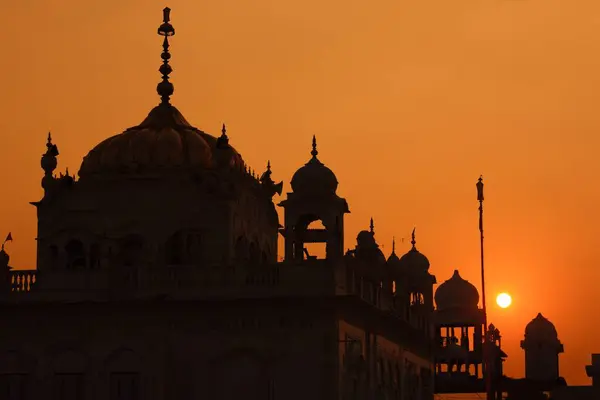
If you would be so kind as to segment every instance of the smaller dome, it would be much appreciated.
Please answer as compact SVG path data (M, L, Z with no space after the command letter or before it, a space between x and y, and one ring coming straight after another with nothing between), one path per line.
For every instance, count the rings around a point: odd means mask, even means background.
M558 339L557 331L553 323L551 322L540 313L530 322L528 324L525 329L525 334L526 338L537 340L551 340L553 341Z
M394 272L403 272L402 269L402 263L400 262L400 258L397 255L395 251L395 237L392 242L392 251L390 255L387 260L388 267Z
M374 232L370 231L362 230L357 236L356 255L360 257L365 259L369 259L378 262L385 263L385 257L379 246L376 241L374 236Z
M291 186L294 193L305 195L328 195L335 194L338 186L338 181L333 171L320 162L317 157L318 152L316 149L316 139L313 135L313 147L311 160L295 172L291 180Z
M412 246L411 250L410 250L400 258L401 267L408 271L409 273L414 274L420 274L428 272L430 265L429 261L426 256L419 252L416 248L415 229L413 229L411 242Z
M400 260L400 258L396 255L395 251L393 251L388 258L387 261L390 266L399 266Z
M457 270L455 270L453 276L448 280L441 284L436 291L435 296L435 300L438 310L454 308L471 309L478 309L479 295L477 288L472 284L462 278Z
M428 272L430 265L428 258L417 250L414 246L411 250L410 250L399 259L399 262L402 268L406 269L407 271L419 273L422 272Z

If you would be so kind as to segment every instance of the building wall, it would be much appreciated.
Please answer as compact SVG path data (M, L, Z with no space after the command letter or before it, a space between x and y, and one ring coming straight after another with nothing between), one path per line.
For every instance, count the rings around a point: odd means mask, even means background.
M340 399L356 400L369 399L428 400L433 398L433 385L432 362L416 354L407 348L405 344L396 342L385 335L372 333L367 329L343 320L338 320L338 339L340 343L338 362L340 366L338 374ZM364 360L362 369L356 369L355 365L358 352Z
M85 399L118 399L111 391L111 373L113 389L118 376L139 372L139 400L169 399L227 399L238 398L262 400L289 399L332 399L334 382L330 373L333 354L329 351L334 325L324 314L297 313L290 307L266 307L262 305L170 303L148 301L135 304L74 304L27 306L12 309L4 321L10 329L3 328L3 339L0 345L0 378L4 385L17 374L24 374L29 399L52 398L47 395L56 391L59 380L81 374ZM64 391L60 400L70 400Z

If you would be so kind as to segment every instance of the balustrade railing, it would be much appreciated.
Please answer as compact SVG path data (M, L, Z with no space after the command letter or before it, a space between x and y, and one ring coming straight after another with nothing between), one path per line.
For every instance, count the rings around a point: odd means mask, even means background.
M31 291L36 282L37 276L37 270L14 270L10 272L10 287L12 292L27 292Z

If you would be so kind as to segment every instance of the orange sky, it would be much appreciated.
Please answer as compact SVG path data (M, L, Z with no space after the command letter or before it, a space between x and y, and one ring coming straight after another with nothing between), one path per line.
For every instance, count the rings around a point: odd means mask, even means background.
M600 300L597 288L599 278L600 188L594 182L600 168L593 160L600 145L600 114L595 111L600 99L600 3L595 0L305 0L298 2L267 0L190 1L172 0L167 4L153 0L18 0L0 0L4 15L2 79L0 167L4 194L0 202L0 231L12 231L15 241L8 245L14 267L31 269L35 264L36 213L29 201L40 200L42 171L39 164L49 129L60 149L59 170L77 171L83 156L99 141L140 122L158 101L155 89L159 79L161 40L156 34L163 6L169 5L177 34L172 41L175 93L173 101L192 124L215 135L226 121L231 142L257 171L271 159L275 178L284 180L287 186L293 172L308 160L312 133L318 137L321 160L335 171L340 182L339 194L347 198L351 208L346 231L348 247L373 215L378 240L389 254L392 236L407 238L416 224L418 246L429 258L440 283L458 267L464 277L479 285L479 251L475 181L481 172L486 180L486 256L489 299L502 290L514 294L514 307L501 311L490 302L490 320L503 331L508 373L519 377L523 372L523 354L519 347L525 324L540 311L555 323L567 351L561 358L562 372L570 384L589 384L583 370L596 346L597 318L590 318ZM398 247L408 251L408 240Z

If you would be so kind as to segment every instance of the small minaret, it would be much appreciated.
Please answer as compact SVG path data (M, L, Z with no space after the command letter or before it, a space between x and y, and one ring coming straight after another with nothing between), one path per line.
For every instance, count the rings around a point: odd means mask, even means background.
M51 133L48 133L47 142L46 146L47 148L46 152L42 155L41 162L41 167L44 171L44 176L41 183L44 190L47 194L55 181L53 173L57 166L57 157L59 154L58 148L52 141Z
M556 381L559 377L559 354L564 352L563 344L560 342L555 326L540 313L526 326L524 340L521 341L521 347L525 352L525 360L526 378L531 380L547 382Z

